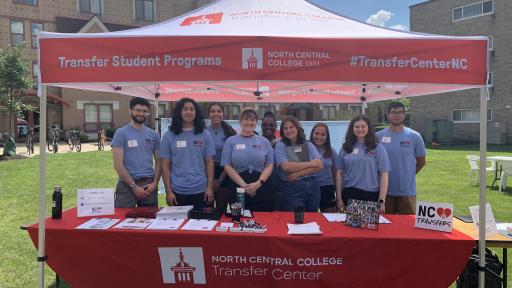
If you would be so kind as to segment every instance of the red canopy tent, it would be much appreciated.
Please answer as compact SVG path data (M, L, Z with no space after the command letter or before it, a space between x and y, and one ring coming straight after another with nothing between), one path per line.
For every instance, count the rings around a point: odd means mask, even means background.
M125 31L91 34L64 34L45 32L39 33L40 80L42 86L41 111L45 111L46 85L113 92L162 100L176 100L185 96L201 101L350 103L416 96L474 88L481 88L481 117L486 120L487 37L455 37L400 31L366 24L337 14L303 0L220 0L181 16L158 24ZM46 157L41 144L40 185L40 224L39 255L44 257L45 175ZM485 182L480 180L481 204L485 203ZM46 131L46 114L41 113L41 130ZM483 164L486 148L484 139L481 143L481 159ZM481 126L481 140L486 138L485 121ZM485 219L485 209L481 209L481 219ZM481 180L485 178L485 171L480 171ZM47 141L43 132L40 140Z

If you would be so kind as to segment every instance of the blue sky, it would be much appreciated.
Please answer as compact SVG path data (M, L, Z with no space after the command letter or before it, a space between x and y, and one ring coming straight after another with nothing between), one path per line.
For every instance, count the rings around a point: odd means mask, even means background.
M329 9L341 14L348 16L357 20L391 28L409 30L409 6L426 1L427 0L310 0L314 3L318 5Z

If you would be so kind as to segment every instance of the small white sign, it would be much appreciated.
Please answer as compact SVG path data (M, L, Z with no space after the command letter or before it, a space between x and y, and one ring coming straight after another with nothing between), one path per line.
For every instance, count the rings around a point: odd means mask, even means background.
M241 150L246 149L246 148L245 144L236 144L236 148L237 150Z
M384 136L386 137L382 137L382 143L391 143L391 137L390 137Z
M138 146L137 140L128 140L128 142L127 143L129 148L139 147Z
M95 216L104 215L110 215L114 214L114 189L110 188L94 188L90 189L78 189L77 194L77 217Z
M187 147L187 143L186 140L181 140L176 142L177 148L185 148Z
M495 219L493 215L492 209L490 204L486 202L486 238L491 237L492 237L498 234L498 231ZM476 230L478 236L479 234L479 205L475 205L477 206L473 206L469 207L470 211L473 221L476 225L477 229Z
M429 202L417 201L416 208L415 227L420 228L438 231L451 232L453 225L453 204L443 203L433 203Z

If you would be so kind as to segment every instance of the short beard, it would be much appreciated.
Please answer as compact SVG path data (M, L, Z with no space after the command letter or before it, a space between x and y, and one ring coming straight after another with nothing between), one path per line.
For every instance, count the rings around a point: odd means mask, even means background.
M147 118L144 116L139 116L145 118L141 121L137 119L137 116L135 116L132 114L131 116L132 120L136 123L141 124L145 123L145 122Z

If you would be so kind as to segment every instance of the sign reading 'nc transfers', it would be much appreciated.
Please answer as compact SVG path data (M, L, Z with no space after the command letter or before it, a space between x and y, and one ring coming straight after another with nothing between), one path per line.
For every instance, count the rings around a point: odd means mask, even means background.
M416 212L415 227L432 230L448 232L451 232L453 224L453 204L441 203L434 203L418 201L416 205Z

